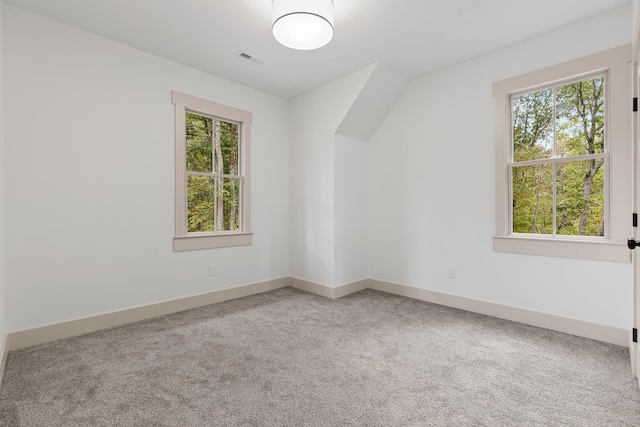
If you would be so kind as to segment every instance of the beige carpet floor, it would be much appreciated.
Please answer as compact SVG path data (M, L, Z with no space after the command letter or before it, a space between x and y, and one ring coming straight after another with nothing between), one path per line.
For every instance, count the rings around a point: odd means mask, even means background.
M374 291L369 289L334 301L290 288L286 288L10 353L0 394L0 426L465 426L640 426L640 390L630 374L629 354L626 348Z

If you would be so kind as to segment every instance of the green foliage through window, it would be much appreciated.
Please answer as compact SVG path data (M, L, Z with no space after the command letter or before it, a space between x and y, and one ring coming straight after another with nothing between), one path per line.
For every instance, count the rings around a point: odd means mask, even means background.
M240 183L241 179L239 167L239 124L186 112L186 156L187 190L187 212L188 232L201 232L232 231L240 229Z
M511 164L512 202L512 229L514 233L564 235L604 236L605 186L605 76L597 76L584 80L512 97L512 122L513 160Z

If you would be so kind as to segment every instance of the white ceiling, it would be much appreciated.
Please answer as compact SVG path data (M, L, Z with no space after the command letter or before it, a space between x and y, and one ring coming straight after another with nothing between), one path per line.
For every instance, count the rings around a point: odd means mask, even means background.
M295 51L279 45L270 34L271 20L270 0L3 0L8 4L14 5L157 55L283 98L290 99L380 60L411 79L604 11L626 4L632 0L335 0L335 37L326 47L313 51ZM263 61L260 65L238 57L238 52L245 52Z

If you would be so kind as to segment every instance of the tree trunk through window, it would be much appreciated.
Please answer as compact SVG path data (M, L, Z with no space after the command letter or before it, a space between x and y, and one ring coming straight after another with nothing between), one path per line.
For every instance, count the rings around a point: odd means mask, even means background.
M598 113L602 105L604 85L596 85L595 81L589 82L584 81L572 85L575 91L575 101L579 117L582 122L584 135L587 145L587 150L590 155L596 152L596 136L603 131L604 121L598 120ZM590 206L589 200L592 192L592 187L593 179L604 162L604 159L592 159L587 174L585 175L582 193L584 204L581 211L579 227L579 235L587 235L587 222L589 214ZM603 227L598 227L597 233L604 232ZM601 144L604 145L604 136Z

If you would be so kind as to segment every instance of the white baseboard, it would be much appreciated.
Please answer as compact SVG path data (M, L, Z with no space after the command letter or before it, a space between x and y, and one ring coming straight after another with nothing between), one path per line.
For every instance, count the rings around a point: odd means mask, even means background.
M332 299L336 299L368 288L368 279L366 279L337 287L332 287L311 282L301 279L290 277L290 281L289 286L304 291Z
M0 369L0 382L8 352L53 341L177 312L260 293L288 286L325 297L335 299L369 288L398 295L531 325L627 347L630 333L625 329L558 316L439 292L371 279L366 279L337 287L331 287L292 277L285 277L267 281L178 299L69 321L6 334L2 343Z
M0 386L2 383L4 373L9 350L8 347L8 333L3 335L0 350L1 361L0 359Z
M347 284L334 288L334 299L341 298L348 295L361 291L369 287L369 279L364 279L359 281Z
M544 328L626 347L629 345L629 333L626 329L579 320L495 303L479 300L403 285L369 279L369 288L398 295L451 307Z
M333 299L333 288L328 286L315 283L304 280L298 278L290 277L289 282L289 286L303 291L315 294L321 296Z
M221 290L159 303L152 304L103 314L15 332L8 333L8 348L4 351L12 351L61 339L80 335L104 329L203 306L234 299L289 286L289 277L283 278Z

